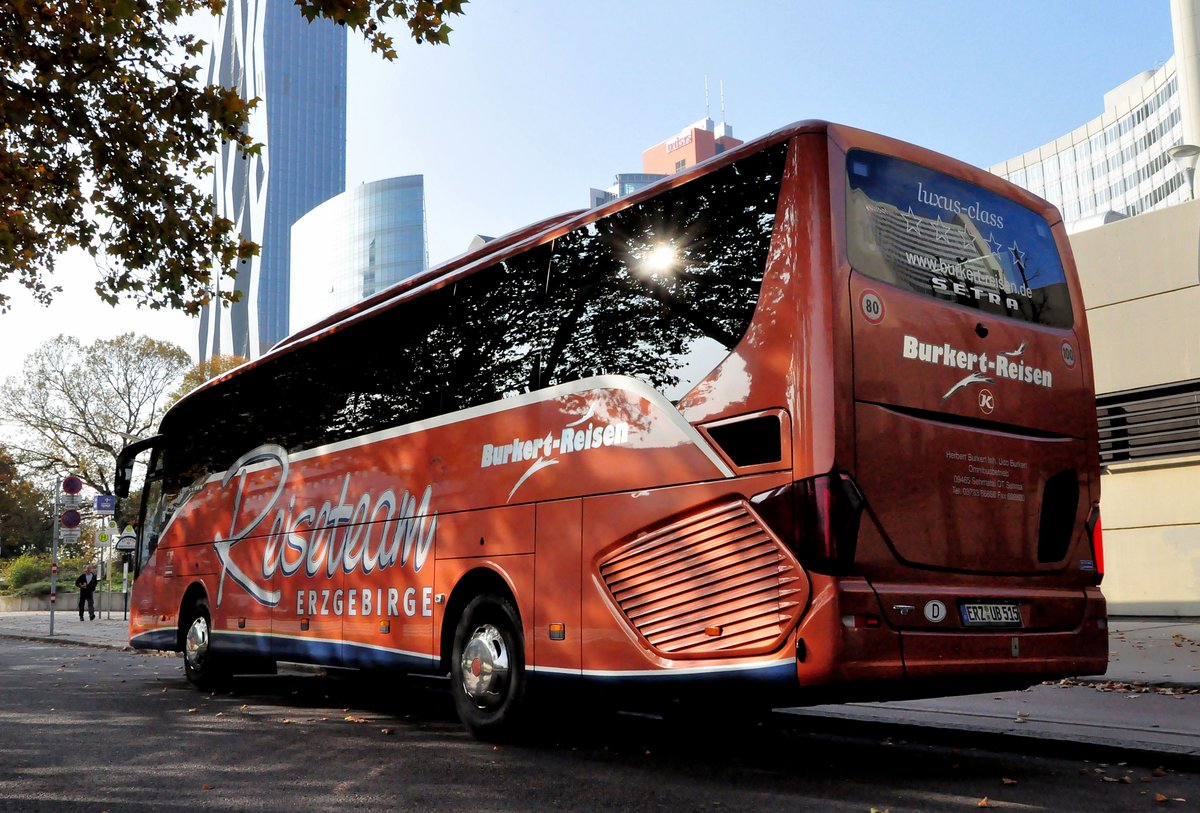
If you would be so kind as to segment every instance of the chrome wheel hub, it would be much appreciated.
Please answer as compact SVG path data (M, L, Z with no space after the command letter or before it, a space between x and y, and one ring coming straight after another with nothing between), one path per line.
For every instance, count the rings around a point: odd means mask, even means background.
M202 668L206 656L210 637L207 619L201 616L195 619L189 628L185 638L184 654L188 665L194 669Z
M461 664L462 687L466 695L481 707L490 707L502 703L508 684L510 671L509 656L504 638L498 629L490 624L482 624L474 632L462 650Z

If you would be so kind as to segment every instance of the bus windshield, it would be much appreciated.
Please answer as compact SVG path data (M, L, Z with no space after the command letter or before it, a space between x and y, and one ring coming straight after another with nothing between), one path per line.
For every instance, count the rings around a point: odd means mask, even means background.
M847 156L848 254L852 268L866 275L920 293L995 314L1063 329L1073 325L1073 316L1061 260L1048 224L1039 214L1011 200L960 179L897 158L854 149Z

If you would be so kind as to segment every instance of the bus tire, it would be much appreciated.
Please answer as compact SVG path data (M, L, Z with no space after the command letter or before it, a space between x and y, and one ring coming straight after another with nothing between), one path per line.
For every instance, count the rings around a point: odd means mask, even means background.
M207 600L199 597L192 605L186 617L187 621L184 628L183 647L185 674L188 680L198 689L209 690L219 687L228 676L221 657L213 650L211 633L212 629L211 614Z
M483 740L513 739L524 720L526 711L526 684L523 637L517 612L510 599L490 594L480 594L468 604L458 622L454 635L451 663L451 689L458 714L465 727L476 737Z

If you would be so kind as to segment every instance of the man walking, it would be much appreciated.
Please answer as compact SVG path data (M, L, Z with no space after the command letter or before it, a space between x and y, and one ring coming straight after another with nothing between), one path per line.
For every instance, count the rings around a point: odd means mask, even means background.
M91 564L87 564L83 573L75 580L75 585L79 590L78 612L80 621L83 620L85 601L89 614L90 620L96 620L93 595L97 585L97 580Z

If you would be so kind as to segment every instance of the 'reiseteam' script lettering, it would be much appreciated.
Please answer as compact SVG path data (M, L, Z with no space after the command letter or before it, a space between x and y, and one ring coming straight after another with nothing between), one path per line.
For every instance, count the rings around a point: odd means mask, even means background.
M238 477L229 537L213 543L223 568L216 602L219 607L226 575L259 602L272 607L279 603L282 592L263 586L278 574L287 579L303 570L305 576L331 578L336 572L366 574L396 566L410 566L415 574L425 565L435 538L437 515L431 509L432 485L427 485L419 499L405 490L398 496L391 487L374 496L371 492L351 493L351 474L345 475L337 503L326 500L320 504L298 505L295 494L281 507L289 466L287 451L276 445L264 445L240 457L224 475L220 488L225 489L234 477ZM278 466L278 481L273 493L259 513L243 527L236 528L250 464L273 460ZM234 559L233 548L249 536L273 512L274 518L266 538L259 572L252 574Z

